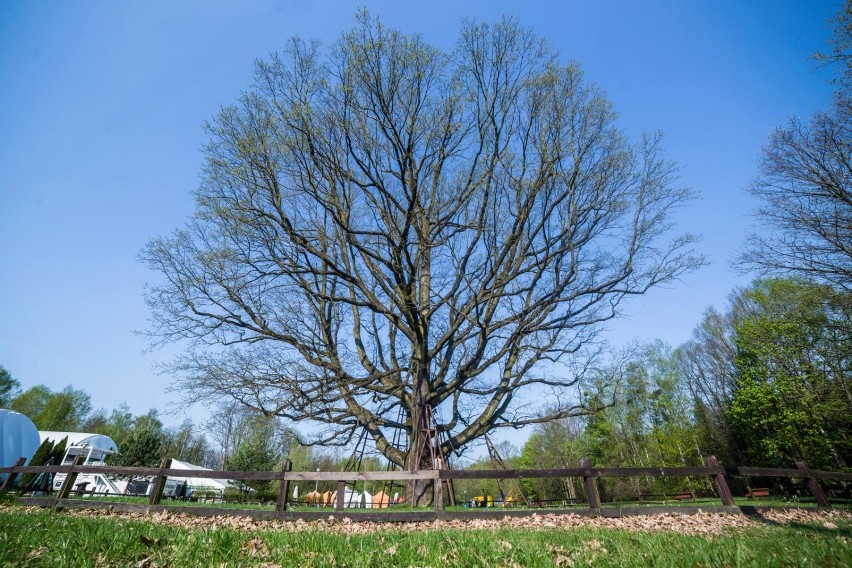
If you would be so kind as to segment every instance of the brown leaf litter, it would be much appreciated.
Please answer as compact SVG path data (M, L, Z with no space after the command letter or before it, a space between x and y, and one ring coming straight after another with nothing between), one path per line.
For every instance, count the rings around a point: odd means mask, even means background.
M256 532L265 530L286 532L327 531L349 535L378 533L393 530L399 532L415 532L435 530L492 530L506 528L541 530L554 529L597 528L616 529L634 532L665 531L704 536L720 535L726 532L773 523L817 523L830 530L838 528L837 522L852 521L852 511L793 509L765 509L757 516L721 513L667 514L613 518L583 516L571 514L535 514L525 517L505 517L501 519L460 519L397 523L355 522L348 518L336 518L332 515L323 520L311 521L260 520L238 516L202 517L164 511L153 514L119 512L107 509L89 510L66 510L64 514L81 517L109 517L150 522L189 529L217 530L224 529ZM263 555L263 544L258 539L246 552L250 555ZM14 506L15 513L37 508ZM7 511L12 507L0 505L0 511ZM387 552L390 556L395 552L388 548Z

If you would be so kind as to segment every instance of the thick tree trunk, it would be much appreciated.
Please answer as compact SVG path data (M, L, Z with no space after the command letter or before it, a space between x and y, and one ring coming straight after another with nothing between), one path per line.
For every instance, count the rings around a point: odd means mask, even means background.
M416 399L412 414L412 428L411 445L407 459L406 469L410 471L426 471L434 469L435 465L433 460L434 446L437 441L433 439L431 426L432 418L425 403L428 380L428 371L422 368L418 370L416 379L415 392ZM433 483L429 480L412 480L408 486L407 501L413 506L429 506L433 501Z
M435 467L432 458L435 440L432 439L431 432L432 417L427 405L428 395L429 376L428 363L424 363L428 349L426 342L426 336L429 330L423 329L423 338L418 351L415 355L415 360L419 362L414 368L414 383L412 388L414 403L410 413L411 419L411 444L407 458L406 469L410 471L431 470ZM406 500L413 506L429 506L433 501L432 483L428 480L412 480L408 485Z
M433 504L434 490L432 480L413 480L408 483L407 490L406 501L413 506L422 507L427 507ZM427 448L421 459L417 470L423 471L427 471L433 468L429 453ZM409 463L406 469L414 471L415 450L409 452Z

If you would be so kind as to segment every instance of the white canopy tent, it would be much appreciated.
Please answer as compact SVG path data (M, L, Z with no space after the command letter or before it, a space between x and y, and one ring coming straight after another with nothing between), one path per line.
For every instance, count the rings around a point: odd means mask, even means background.
M186 482L187 486L195 490L211 490L223 493L228 486L229 481L225 479L219 479L195 477L185 477L169 476L169 479ZM181 469L199 471L213 471L211 469L181 461L172 458L171 469Z
M68 437L67 447L75 446L82 447L88 447L100 450L107 454L119 452L117 446L114 440L108 436L94 433L74 432L44 431L39 431L39 435L43 443L47 438L55 443L60 442L63 438Z
M362 494L347 487L344 490L344 508L360 508L362 505ZM337 499L337 493L335 492L332 498L331 505L335 507Z

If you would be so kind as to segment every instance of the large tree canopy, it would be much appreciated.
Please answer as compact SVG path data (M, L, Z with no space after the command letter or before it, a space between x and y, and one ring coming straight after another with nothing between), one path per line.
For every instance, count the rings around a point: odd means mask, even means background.
M829 469L849 467L849 409L852 404L852 324L852 299L848 293L802 280L770 279L755 281L750 287L735 290L731 295L728 309L722 313L709 309L690 341L676 351L678 368L694 399L696 418L707 438L700 445L729 463L775 466L783 464L791 467L796 459L805 458L815 467Z
M447 54L415 36L400 34L365 15L328 51L294 38L283 52L257 64L253 87L206 126L210 136L194 218L181 230L148 243L141 257L165 279L148 291L154 341L188 340L188 350L172 366L189 398L228 396L267 413L326 425L313 441L346 443L354 431L365 427L381 453L402 465L407 453L391 443L395 431L418 436L413 417L427 405L444 415L445 449L462 446L496 427L517 427L585 412L575 387L591 366L585 352L604 322L618 315L622 299L678 278L704 261L691 250L693 236L671 234L670 211L690 198L690 192L676 185L677 169L663 154L657 134L632 144L618 127L611 105L574 64L562 65L545 41L511 21L464 25L455 49ZM547 394L549 412L535 403Z
M70 385L60 391L55 392L43 385L38 385L23 391L10 401L9 408L25 415L31 419L38 429L43 430L66 431L73 431L82 427L91 410L91 402L90 395L81 389L76 390Z
M735 339L738 382L729 412L734 430L745 446L747 462L764 465L793 464L797 458L805 458L817 469L845 469L852 454L850 409L852 405L852 300L848 293L838 293L829 287L788 280L757 281L745 296L751 314L737 325Z

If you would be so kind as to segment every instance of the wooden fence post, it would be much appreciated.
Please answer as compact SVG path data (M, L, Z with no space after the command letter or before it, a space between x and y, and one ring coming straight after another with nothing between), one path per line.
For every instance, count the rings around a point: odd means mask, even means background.
M14 485L14 482L18 475L18 473L9 473L6 478L0 486L0 493L6 492L9 489ZM27 459L21 456L15 463L13 467L18 467L23 466Z
M444 504L443 487L444 481L440 477L440 469L435 472L438 474L434 481L434 493L435 509L436 513L442 513L444 510Z
M58 505L59 500L68 498L78 476L78 473L72 469L66 476L58 493L55 504ZM72 462L72 467L82 465L85 458L83 455L77 455Z
M291 471L292 467L292 463L290 459L285 459L282 469L276 506L276 510L280 512L282 511L286 511L289 492L289 480L287 477L287 473Z
M336 512L343 512L345 496L345 481L338 481L337 484L336 497L336 501L335 506Z
M165 488L166 477L161 472L155 477L154 485L149 495L149 505L158 505L161 499ZM161 470L170 468L172 460L171 458L162 458L159 468Z
M580 459L580 467L587 470L583 478L588 501L590 508L595 509L601 508L601 502L597 484L595 478L591 474L591 461L587 456Z
M809 475L810 471L809 465L804 458L796 461L797 468L803 471L804 474L808 477L807 486L819 506L825 508L831 508L831 505L817 479Z
M714 479L716 490L724 506L736 506L733 500L733 496L727 483L724 473L722 472L714 475ZM714 455L710 455L705 458L705 463L707 467L721 467L717 459Z

